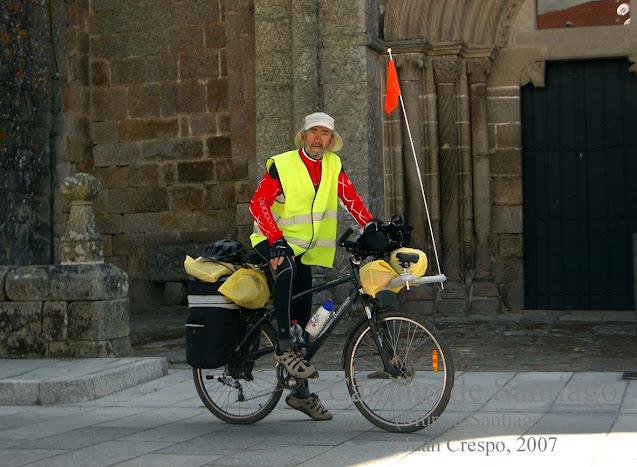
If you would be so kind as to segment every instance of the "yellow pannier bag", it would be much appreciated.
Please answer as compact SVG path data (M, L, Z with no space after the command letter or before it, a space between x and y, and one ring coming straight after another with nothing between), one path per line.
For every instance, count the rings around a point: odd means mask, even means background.
M268 301L270 297L270 292L265 274L261 270L248 269L239 269L228 278L223 285L218 288L219 292L234 302L242 307L250 309L255 309L263 307Z
M229 263L214 261L204 258L193 259L193 258L187 255L184 262L184 266L186 273L202 281L213 283L217 281L220 277L230 275L234 273L238 269L236 265Z
M428 263L426 254L421 250L410 248L400 248L391 253L390 263L391 267L399 274L407 273L412 274L417 277L423 276L427 268ZM419 254L419 261L416 263L410 263L410 266L405 270L399 263L397 256L398 253Z
M399 275L396 272L385 260L376 260L362 266L360 270L360 277L364 292L373 297L380 291L393 279ZM398 292L402 287L398 287L390 290L393 292Z

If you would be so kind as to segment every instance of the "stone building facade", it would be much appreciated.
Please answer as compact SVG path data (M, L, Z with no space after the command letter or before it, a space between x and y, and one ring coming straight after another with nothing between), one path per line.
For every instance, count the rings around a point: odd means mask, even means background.
M30 2L15 0L1 14L17 16L22 10L44 42L47 30L55 59L27 54L34 63L58 72L57 81L47 84L57 99L38 101L52 117L42 123L41 139L53 138L54 178L42 175L42 188L6 186L22 168L17 161L3 173L1 189L43 201L28 215L42 220L38 233L54 225L56 239L63 233L69 208L59 193L58 181L77 171L89 172L101 182L102 190L95 202L96 223L104 241L104 258L129 273L131 312L156 312L164 303L166 283L178 286L181 275L156 274L158 269L174 270L182 252L227 236L246 242L252 226L247 204L262 173L266 158L289 149L304 115L320 109L333 115L346 144L340 153L345 169L374 215L385 218L400 213L414 226L415 245L429 252L431 273L437 269L406 128L400 109L387 116L382 109L389 46L393 52L431 212L433 235L438 246L442 271L450 278L444 290L423 287L400 295L406 306L444 315L498 313L524 309L524 248L522 182L522 86L543 86L546 61L637 56L637 25L536 31L534 0L176 0L66 0L54 3L53 15L43 16L52 2L42 0L37 8ZM42 234L40 243L8 242L2 262L22 264L60 259ZM27 155L31 167L43 167L49 153ZM55 194L53 211L44 209L51 188ZM19 85L3 86L2 96L16 94ZM27 258L16 255L22 245L33 252ZM15 228L16 220L3 213L1 220ZM7 205L16 208L20 202L13 194ZM343 211L341 225L353 222Z

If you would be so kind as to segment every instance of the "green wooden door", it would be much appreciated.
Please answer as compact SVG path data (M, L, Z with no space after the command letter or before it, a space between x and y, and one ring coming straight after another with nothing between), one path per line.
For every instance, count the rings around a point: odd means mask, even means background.
M629 310L633 308L633 293L631 235L637 231L637 78L627 72L630 64L625 60L546 63L546 88L536 88L529 85L522 88L522 140L525 309Z

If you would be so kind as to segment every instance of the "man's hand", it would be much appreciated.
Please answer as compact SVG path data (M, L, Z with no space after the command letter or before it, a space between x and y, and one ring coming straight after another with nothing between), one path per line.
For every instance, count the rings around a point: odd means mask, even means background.
M273 270L276 270L277 268L283 261L286 256L290 256L294 260L294 253L292 249L284 238L281 238L273 242L270 248L270 264Z

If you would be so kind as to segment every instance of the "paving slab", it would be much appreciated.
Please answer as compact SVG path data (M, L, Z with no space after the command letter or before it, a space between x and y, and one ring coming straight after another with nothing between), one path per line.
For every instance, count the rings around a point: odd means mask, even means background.
M136 430L133 434L126 436L120 439L127 441L139 441L143 442L150 441L159 441L182 442L202 436L225 427L223 424L211 423L210 414L207 412L199 415L175 422L165 424L149 429L138 430L133 428L118 428Z
M622 373L581 372L583 373L575 373L562 390L550 410L554 412L595 412L599 413L608 412L618 413L629 381L622 379Z
M483 410L488 411L510 411L514 412L548 410L555 402L572 376L571 372L535 372L518 374L503 384L498 384L498 390L488 402L484 405ZM500 383L505 382L500 379Z
M322 467L326 465L364 465L368 464L378 466L392 465L410 453L400 443L382 443L371 441L362 441L349 440L322 453L305 462L296 465L307 467L313 466Z
M517 374L513 372L458 372L456 376L448 407L451 411L477 410L482 407L499 393L510 381Z
M104 422L99 426L120 427L129 427L134 428L138 427L149 428L155 428L170 423L201 415L205 410L197 408L175 408L171 407L157 408L150 410L147 406L145 409L129 416L110 420ZM107 411L111 408L104 408L103 410ZM131 407L129 410L133 410Z
M48 457L37 462L30 464L31 467L48 467L89 466L98 467L103 466L107 466L138 457L165 447L171 443L149 442L144 443L136 442L116 441L110 441L57 455Z
M165 375L167 371L167 361L159 356L148 358L121 358L117 359L103 358L75 360L59 360L55 359L35 360L14 360L0 359L0 405L43 405L69 403L92 400Z
M216 455L198 455L176 454L155 454L153 453L140 456L130 460L117 464L118 467L173 467L177 466L182 467L194 467L212 464L210 463L222 456Z
M67 416L62 415L58 417L50 419L45 419L41 421L34 419L27 425L0 431L0 439L26 440L35 439L39 439L64 433L91 426L97 425L145 411L145 408L117 407L112 407L108 408L100 408L73 413Z
M634 444L637 421L634 399L637 395L637 381L622 381L621 373L575 372L458 372L451 403L435 423L415 433L390 433L373 426L351 403L342 371L322 371L319 379L310 383L313 391L318 392L325 406L334 413L334 420L314 423L303 414L288 407L283 399L267 417L253 425L230 425L214 417L198 399L189 368L170 368L166 376L90 401L52 406L0 406L0 465L117 465L130 466L195 465L244 466L280 465L405 466L432 465L438 461L478 465L634 465L637 461ZM578 391L583 395L606 398L596 411L582 410L587 401L568 400L567 396ZM520 395L538 395L534 400L514 399ZM485 453L496 445L500 450ZM303 442L304 450L295 448Z
M51 449L74 450L93 445L100 444L104 442L123 437L144 429L142 428L117 428L93 426L89 426L75 430L37 439L0 439L0 447L5 448L44 449Z
M220 465L267 467L275 466L288 467L299 465L305 465L304 461L311 459L333 449L333 445L303 445L301 449L298 445L294 448L288 445L284 446L273 444L267 444L263 443L248 449L237 452L223 457L214 461ZM336 463L334 464L322 464L323 466L328 465L340 465Z
M0 449L0 459L2 459L2 466L10 467L23 465L29 463L52 457L66 452L63 450L39 449Z

